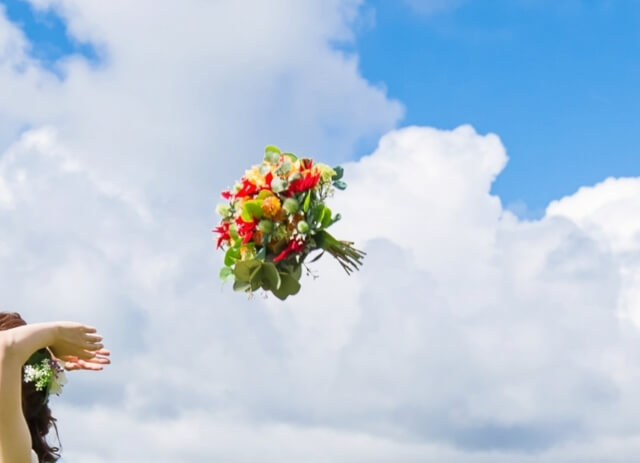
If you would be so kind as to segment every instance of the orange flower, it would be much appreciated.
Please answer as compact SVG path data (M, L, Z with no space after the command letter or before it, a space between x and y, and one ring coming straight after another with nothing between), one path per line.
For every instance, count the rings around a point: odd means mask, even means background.
M280 199L276 196L270 196L265 198L262 204L262 210L265 217L269 218L273 218L278 214L281 209L281 203Z
M264 235L263 232L262 232L258 230L258 231L255 232L252 239L253 239L254 243L261 245L262 244Z

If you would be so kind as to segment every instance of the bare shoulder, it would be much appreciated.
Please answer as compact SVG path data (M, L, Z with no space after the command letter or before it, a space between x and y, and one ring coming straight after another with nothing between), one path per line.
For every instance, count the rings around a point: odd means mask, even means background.
M0 359L4 358L6 353L14 345L14 340L13 331L16 328L0 331Z

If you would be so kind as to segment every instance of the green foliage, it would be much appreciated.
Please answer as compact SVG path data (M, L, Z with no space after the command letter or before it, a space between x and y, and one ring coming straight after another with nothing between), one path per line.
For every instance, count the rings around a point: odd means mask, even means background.
M219 275L221 280L226 281L235 279L233 269L230 267L226 266L221 268Z
M293 276L287 273L280 273L281 283L279 288L271 290L273 294L281 300L285 300L289 296L297 294L299 291L301 286L298 280Z
M261 206L262 201L256 200L251 200L245 202L242 207L241 218L246 222L250 222L261 219L263 215L263 212Z
M271 262L262 262L258 260L238 261L233 270L227 267L229 274L225 271L224 273L227 278L231 275L235 278L234 286L234 290L238 291L251 292L261 288L267 291L271 291L275 296L282 300L286 299L289 296L297 293L300 289L300 285L299 280L301 272L300 265L296 266L297 271L293 274L283 271L279 271L277 266ZM223 271L220 272L222 278Z
M303 210L305 213L308 212L311 204L311 191L308 191L305 198L303 205Z
M336 180L333 182L333 186L337 189L341 190L345 190L347 186L348 185L344 182L340 180Z
M264 158L266 162L272 163L276 163L279 159L281 152L279 148L273 145L268 145L265 149L265 154Z
M298 232L305 234L309 232L309 225L306 221L302 220L303 221L298 222L297 227Z
M275 172L278 175L284 175L290 172L292 165L291 161L287 160L283 161L285 162L282 162Z
M234 270L234 274L237 281L244 282L251 282L252 280L261 269L261 263L257 260L245 260L236 262Z
M257 196L257 200L263 200L270 196L273 196L273 193L266 189L264 189L260 191Z
M238 248L234 248L232 247L227 250L225 254L224 262L225 266L232 267L236 261L240 259L241 256Z
M245 282L236 280L233 285L233 287L234 291L243 292L245 292L250 289L251 286L249 282Z
M272 180L271 185L272 191L275 193L280 193L288 188L288 182L284 180L281 177L277 176Z
M332 213L331 209L325 206L324 206L321 217L320 218L320 225L324 228L328 227L332 222Z
M290 197L285 200L282 207L287 213L292 214L298 211L299 207L299 202L294 198Z
M273 263L268 262L263 264L262 269L262 274L263 288L266 290L278 290L281 285L281 277L276 267Z
M271 233L273 229L273 224L272 220L264 219L259 222L257 227L259 231L260 231L267 234Z

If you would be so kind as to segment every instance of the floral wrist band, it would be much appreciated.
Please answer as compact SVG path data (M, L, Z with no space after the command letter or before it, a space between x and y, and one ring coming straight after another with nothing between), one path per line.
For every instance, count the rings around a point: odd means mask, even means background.
M23 368L24 375L23 379L25 383L34 383L36 391L46 391L47 398L51 393L58 395L62 392L62 386L67 383L64 370L60 364L49 356L46 350L43 352L42 350L33 354Z

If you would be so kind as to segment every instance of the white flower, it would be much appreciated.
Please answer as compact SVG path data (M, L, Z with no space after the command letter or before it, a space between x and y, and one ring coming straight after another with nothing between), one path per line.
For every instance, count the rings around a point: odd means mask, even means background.
M52 377L49 389L49 393L52 394L60 395L62 391L62 387L67 383L67 379L63 369L54 372Z
M37 364L29 364L24 367L24 383L34 382L37 391L46 391L48 396L51 392L57 395L61 394L62 386L67 382L63 367L57 361L44 358Z

